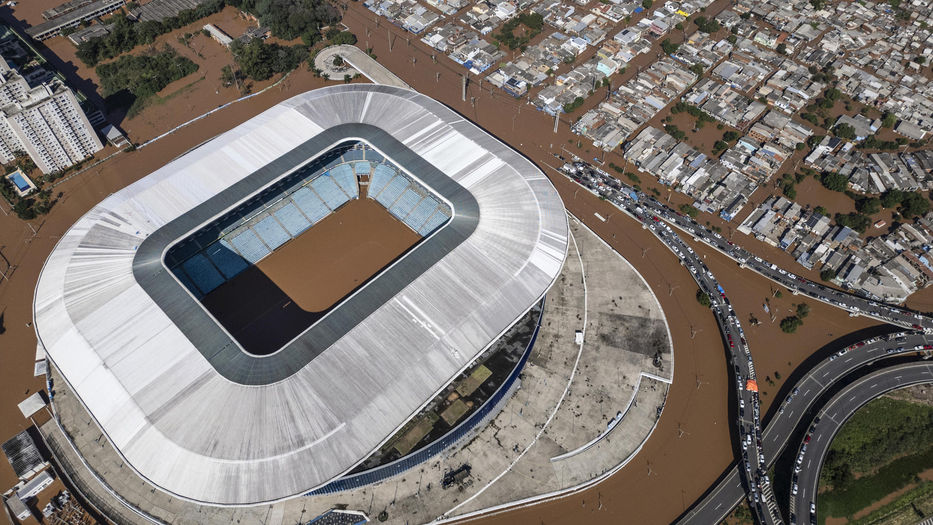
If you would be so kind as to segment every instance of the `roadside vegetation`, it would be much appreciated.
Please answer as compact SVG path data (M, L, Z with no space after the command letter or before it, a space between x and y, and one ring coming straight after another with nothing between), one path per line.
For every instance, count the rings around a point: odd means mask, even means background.
M826 459L820 478L821 487L829 489L819 497L820 514L850 518L857 512L893 492L918 481L917 475L933 466L933 407L917 403L883 397L873 401L857 412L843 427L834 439Z
M850 522L850 525L914 525L920 520L933 515L933 481L925 481L901 495L893 501L870 513L862 518Z

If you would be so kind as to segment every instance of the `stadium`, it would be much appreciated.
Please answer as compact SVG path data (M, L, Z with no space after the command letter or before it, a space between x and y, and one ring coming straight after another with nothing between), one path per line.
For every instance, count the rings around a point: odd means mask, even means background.
M40 347L121 457L139 476L166 493L200 504L243 506L279 501L325 488L359 466L533 309L558 278L568 250L568 221L556 189L531 162L445 106L412 90L363 84L324 88L298 95L199 146L96 205L62 236L40 273L34 300L34 321Z

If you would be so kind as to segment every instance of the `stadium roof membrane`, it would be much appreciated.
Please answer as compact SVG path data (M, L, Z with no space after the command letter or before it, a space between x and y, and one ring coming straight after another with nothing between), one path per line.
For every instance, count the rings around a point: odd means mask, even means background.
M545 294L559 274L567 251L568 229L562 202L550 182L531 162L441 104L421 94L400 88L359 84L318 89L289 99L184 155L111 196L89 211L62 237L43 267L36 290L34 318L39 342L117 450L140 475L163 490L186 499L213 504L251 505L303 494L349 471L390 437ZM452 220L326 317L337 319L328 329L315 332L320 322L273 355L246 355L160 261L166 247L338 142L352 139L365 140L453 203ZM368 293L370 299L353 306L353 298ZM392 268L415 267L417 271L391 273Z

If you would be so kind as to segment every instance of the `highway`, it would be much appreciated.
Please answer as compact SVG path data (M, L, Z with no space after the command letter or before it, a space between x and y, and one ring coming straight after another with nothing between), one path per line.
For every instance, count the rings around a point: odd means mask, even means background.
M559 171L636 219L653 232L687 267L701 289L710 295L712 310L721 330L730 358L737 396L737 428L742 457L709 493L682 516L678 523L708 524L721 522L746 495L759 523L781 523L781 514L765 473L783 451L794 430L818 398L838 380L859 368L883 358L910 352L929 352L933 347L933 319L882 303L875 298L862 297L809 281L751 254L690 218L674 211L654 198L636 190L601 170L579 160L563 165ZM865 315L881 321L911 329L885 338L873 338L840 350L818 364L794 385L763 433L753 363L743 332L724 290L706 266L672 229L671 225L714 248L736 261L741 267L748 268L792 291L849 311L851 315Z
M916 332L898 332L885 337L877 337L853 344L835 353L818 363L791 388L790 392L766 426L763 436L767 468L771 466L782 453L794 431L808 412L815 408L816 401L840 379L868 365L889 357L930 351L933 347L933 335ZM684 514L677 523L704 524L721 522L742 498L745 491L739 481L739 470L735 465L716 487Z
M916 362L896 365L868 374L847 386L833 397L813 420L810 428L799 447L795 462L795 473L791 481L790 524L807 523L816 524L816 500L821 468L833 438L845 422L860 408L873 399L886 392L914 384L933 382L933 365L929 362Z
M754 363L740 322L723 288L699 255L681 239L677 233L657 216L627 202L615 203L626 213L642 223L643 227L650 230L680 261L690 272L700 289L709 295L711 309L719 327L725 347L728 351L736 390L736 428L742 455L736 475L737 483L745 483L750 506L759 515L759 522L769 525L780 524L780 517L766 473L766 456L762 447L762 432L760 406Z
M588 189L623 209L642 209L644 213L670 224L729 257L742 267L752 270L766 278L789 289L793 293L808 296L816 300L847 310L853 315L864 315L884 322L911 329L933 331L933 319L907 310L886 304L875 298L869 298L845 292L807 280L783 269L735 245L721 235L700 224L689 216L676 212L653 197L636 190L600 169L580 161L564 164L560 171Z

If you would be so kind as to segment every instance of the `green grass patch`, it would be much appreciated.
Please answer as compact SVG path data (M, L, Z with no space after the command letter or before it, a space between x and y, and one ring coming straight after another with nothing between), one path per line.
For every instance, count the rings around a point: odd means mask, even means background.
M924 518L933 515L933 482L926 481L906 492L896 499L862 518L852 522L850 525L911 525Z
M441 417L449 426L453 426L469 409L468 405L461 399L456 399L441 413Z
M412 450L432 429L438 418L437 414L431 413L418 419L409 429L406 433L393 444L393 447L403 456Z
M484 365L480 365L470 375L459 382L455 389L458 394L462 397L468 397L492 375L492 371Z
M818 516L830 516L851 518L854 514L891 493L915 481L917 474L933 466L933 447L928 447L924 452L899 458L878 469L875 473L850 481L843 489L827 491L818 498Z
M882 397L871 402L854 414L834 439L821 474L821 483L828 484L844 489L847 482L859 474L870 473L892 459L926 450L933 444L933 407L907 401Z

